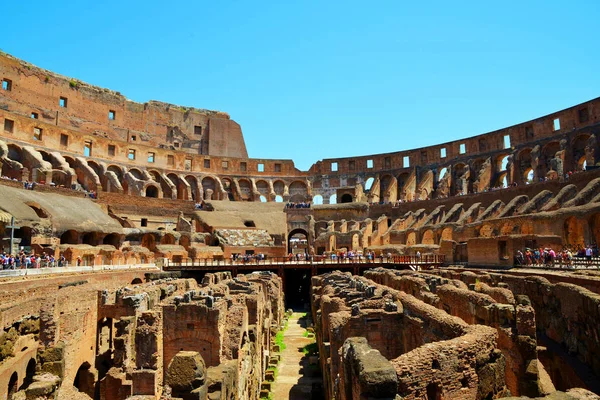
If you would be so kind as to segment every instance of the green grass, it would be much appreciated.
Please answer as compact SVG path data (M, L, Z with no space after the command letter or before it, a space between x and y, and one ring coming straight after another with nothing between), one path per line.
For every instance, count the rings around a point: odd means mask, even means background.
M284 332L287 327L286 325L286 327L278 332L277 333L275 337L275 344L279 346L280 352L281 352L286 349L286 345L284 341Z

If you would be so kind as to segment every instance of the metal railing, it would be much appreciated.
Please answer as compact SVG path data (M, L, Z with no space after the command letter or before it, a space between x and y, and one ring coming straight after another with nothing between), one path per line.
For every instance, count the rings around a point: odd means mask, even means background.
M124 265L107 265L85 266L73 266L55 267L33 268L24 268L0 270L0 277L28 276L58 274L64 273L85 272L107 271L116 270L145 269L159 269L155 264L128 264Z
M176 262L166 259L163 264L165 268L174 267L203 267L250 266L254 265L258 266L315 265L353 265L357 264L366 265L371 264L376 265L381 264L424 265L443 264L445 260L444 255L424 255L420 256L393 256L389 257L385 256L372 259L364 256L359 256L339 258L336 256L316 256L298 257L294 256L278 257L267 257L260 259L256 257L252 258L224 259L202 259L191 261Z
M556 258L552 260L544 261L538 261L532 260L531 264L524 261L519 263L519 260L515 260L515 267L540 268L572 269L584 269L593 268L600 269L600 257L574 257L570 260L566 260L561 258Z

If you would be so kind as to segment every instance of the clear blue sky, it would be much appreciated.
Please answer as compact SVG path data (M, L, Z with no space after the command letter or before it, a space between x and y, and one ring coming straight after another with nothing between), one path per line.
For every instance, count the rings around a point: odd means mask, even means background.
M600 54L598 50L600 2L596 1L409 2L401 1L260 1L238 0L171 2L148 0L143 2L123 1L55 1L3 2L0 29L0 49L49 70L121 92L134 101L160 100L181 105L227 111L242 127L250 157L293 159L301 170L324 158L364 155L409 149L475 135L531 119L600 96Z

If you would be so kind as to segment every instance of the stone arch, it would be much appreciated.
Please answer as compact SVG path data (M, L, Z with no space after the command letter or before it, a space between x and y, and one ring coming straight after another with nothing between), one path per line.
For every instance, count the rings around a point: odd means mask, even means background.
M23 178L23 169L22 171L23 163L23 155L21 147L11 143L12 144L8 144L8 151L7 158L17 163L6 162L6 160L3 160L2 165L2 170L1 172L2 176L7 176L12 179L13 178L20 180Z
M141 241L141 245L146 248L153 252L156 250L156 239L153 233L147 233L142 236Z
M417 239L416 234L414 231L407 233L406 245L408 246L412 246L417 244Z
M546 177L547 173L551 170L551 161L555 156L555 155L560 149L560 145L559 141L552 141L547 143L542 147L540 155L540 161L538 165L538 171L537 177L542 178Z
M587 133L581 133L574 137L571 143L571 150L572 158L576 164L575 167L579 170L583 170L583 162L586 158L586 146L591 134Z
M421 243L424 244L431 245L436 244L435 235L433 231L433 230L429 229L424 232L423 231Z
M275 180L273 183L273 188L276 195L283 196L285 192L285 183L281 180Z
M120 248L121 236L116 233L112 233L107 235L103 238L103 244L107 245L111 245L118 249Z
M73 386L81 392L88 394L92 398L94 397L95 387L95 379L94 374L91 369L91 364L87 362L82 363L77 372L73 382Z
M460 162L453 165L452 174L451 195L457 195L461 193L466 194L466 191L468 191L470 182L470 177L468 173L468 167L466 163ZM463 175L468 182L464 182Z
M280 195L276 195L275 198L275 202L278 203L282 203L284 200L282 196Z
M178 175L174 173L168 173L167 177L175 187L177 191L177 199L182 200L186 200L188 199L187 194L187 187L185 183L183 183Z
M381 177L380 182L380 200L383 201L384 199L387 201L389 197L389 196L386 195L389 188L392 183L393 179L393 176L389 174L386 174Z
M159 190L158 186L151 184L150 184L146 186L145 193L145 197L154 198L159 198Z
M87 165L91 168L93 169L96 174L100 179L101 184L101 188L102 190L107 191L107 181L103 168L96 162L92 160L88 159L87 161Z
M176 239L174 235L169 233L167 233L161 238L160 243L161 244L172 245L176 244Z
M405 196L403 196L404 192L404 188L407 182L411 175L407 172L402 172L404 173L401 173L396 177L397 181L397 189L398 191L397 195L397 199L400 199L405 200Z
M136 278L134 278L131 283L133 285L141 284L144 282L138 277Z
M307 242L309 238L308 232L305 230L300 228L296 228L289 232L287 242L288 246L288 252L291 253L293 252L292 245L292 238L297 235L304 236Z
M204 194L204 200L218 200L218 194L216 190L217 185L215 179L209 176L207 176L202 179L201 184L203 188ZM209 190L213 191L209 198L209 196L207 192Z
M94 232L87 232L85 233L84 233L81 240L82 244L85 244L93 246L97 245L98 241L97 238L97 234Z
M186 177L185 175L185 180L188 184L191 192L191 197L193 201L198 202L199 202L201 197L199 187L198 180L195 176L191 175L187 175Z
M448 227L442 230L441 235L440 242L444 240L451 241L453 240L453 232L452 228Z
M25 376L22 387L26 387L29 386L33 381L33 377L35 376L36 370L36 360L35 358L31 358L28 362L25 372Z
M221 181L223 188L227 194L227 196L230 201L234 201L235 199L233 191L233 184L230 178L222 178Z
M351 194L347 193L346 193L341 196L340 203L351 203L353 202L353 198Z
M293 181L289 186L290 201L295 202L302 202L306 200L308 195L308 188L306 183L302 181Z
M73 230L67 230L61 235L60 240L60 244L78 244L79 235L77 231Z
M128 171L132 176L139 180L145 180L144 175L140 169L136 168L130 168Z
M147 170L148 174L152 177L153 180L159 184L163 194L163 197L171 199L173 197L173 193L172 188L168 183L162 176L160 172L156 170Z
M19 378L18 379L18 374L15 370L10 377L8 384L7 392L8 394L8 398L11 399L13 394L17 392L19 388L18 384Z
M186 250L188 250L191 244L191 242L190 237L186 235L182 235L179 240L179 245L183 246Z
M241 200L249 201L253 200L253 196L252 183L247 179L243 178L238 180L238 184L240 193L239 192Z
M259 180L257 181L256 182L256 186L259 193L267 199L269 199L270 191L269 184L264 180Z

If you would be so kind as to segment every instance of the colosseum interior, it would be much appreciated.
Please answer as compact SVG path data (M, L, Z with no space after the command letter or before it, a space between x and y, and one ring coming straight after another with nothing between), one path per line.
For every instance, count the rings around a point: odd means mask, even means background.
M296 169L293 161L249 158L240 125L224 112L178 106L157 101L134 103L122 94L56 74L4 53L0 55L0 160L0 226L4 253L16 255L14 265L7 256L0 274L1 321L0 344L0 399L303 399L494 399L499 398L600 399L600 277L596 243L600 242L600 97L520 124L465 139L412 150L316 161L307 172ZM288 358L281 341L287 328L301 320L308 351L301 359L302 371L286 395L279 389ZM527 249L571 250L574 256L537 264Z

